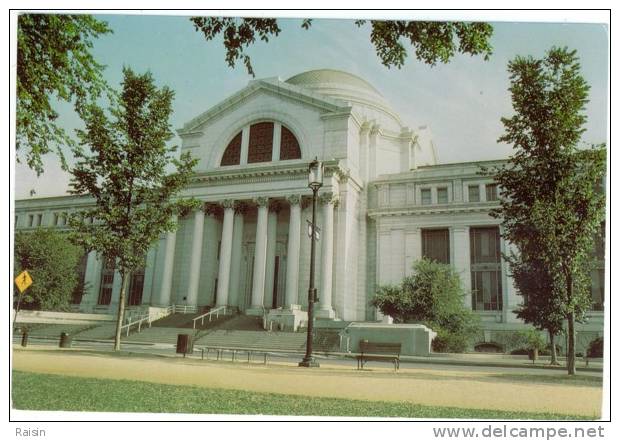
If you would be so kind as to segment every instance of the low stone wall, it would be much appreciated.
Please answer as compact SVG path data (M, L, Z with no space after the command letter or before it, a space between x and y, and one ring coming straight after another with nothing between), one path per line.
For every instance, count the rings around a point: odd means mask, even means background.
M342 331L340 342L340 352L359 352L359 345L360 341L365 340L375 343L401 343L401 355L424 356L430 355L431 351L431 341L436 335L436 333L424 325L418 324L392 324L365 322L358 323L354 322Z
M17 323L45 323L54 324L58 323L63 324L92 324L115 321L116 317L111 314L95 314L81 313L65 312L43 311L20 310L16 320ZM16 314L14 310L12 314Z

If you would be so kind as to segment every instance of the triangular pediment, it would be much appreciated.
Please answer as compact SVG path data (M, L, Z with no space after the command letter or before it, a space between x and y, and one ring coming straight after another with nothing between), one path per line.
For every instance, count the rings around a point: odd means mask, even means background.
M243 101L257 94L264 93L281 96L284 98L317 108L326 114L335 113L349 112L352 108L345 102L322 95L314 93L304 88L292 85L281 81L277 79L267 79L265 80L253 80L244 88L222 101L188 122L181 128L177 129L179 135L187 134L198 131L207 122L236 106Z

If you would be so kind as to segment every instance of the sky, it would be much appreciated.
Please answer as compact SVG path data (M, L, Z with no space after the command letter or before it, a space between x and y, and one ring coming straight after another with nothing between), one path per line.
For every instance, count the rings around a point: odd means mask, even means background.
M324 68L344 70L364 78L378 89L410 128L428 125L432 132L440 163L446 163L505 158L511 154L510 146L498 144L497 139L504 133L500 118L512 115L507 64L518 55L541 58L552 45L576 49L581 62L582 74L591 87L586 111L588 120L583 138L584 143L605 143L607 135L608 29L604 24L491 22L494 28L492 39L493 54L487 62L481 56L457 55L448 63L431 67L417 61L411 52L402 69L389 69L382 65L371 44L369 26L358 28L351 19L315 19L309 31L300 27L301 19L280 19L281 34L267 43L259 41L248 50L257 78L280 77L284 80L300 72ZM105 65L104 78L119 89L124 65L138 72L150 71L159 86L166 85L176 92L170 124L175 129L247 85L252 78L241 63L234 69L227 66L221 38L207 42L186 16L97 15L98 19L108 22L114 33L95 40L92 52L96 60ZM70 177L61 170L56 156L49 154L44 159L45 173L38 177L23 164L17 164L15 174L15 199L65 195ZM70 133L81 124L69 104L60 103L58 109L60 114L59 123ZM178 135L171 142L180 146Z

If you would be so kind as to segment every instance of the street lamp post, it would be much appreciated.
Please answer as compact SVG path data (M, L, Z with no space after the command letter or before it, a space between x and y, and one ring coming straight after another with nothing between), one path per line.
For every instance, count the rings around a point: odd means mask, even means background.
M317 291L314 285L315 261L316 222L316 204L318 191L323 184L323 164L315 158L309 165L309 177L308 186L313 190L312 209L312 221L309 232L311 242L310 265L310 270L308 296L308 315L307 334L306 353L303 359L299 364L300 367L319 367L319 364L312 355L314 312L314 304L317 300Z

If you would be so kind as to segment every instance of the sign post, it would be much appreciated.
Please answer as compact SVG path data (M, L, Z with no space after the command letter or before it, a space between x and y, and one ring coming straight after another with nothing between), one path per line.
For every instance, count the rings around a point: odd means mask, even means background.
M32 285L33 281L27 270L23 270L15 279L15 283L19 291L18 301L17 303L16 310L13 323L13 330L15 327L16 320L19 310L23 293L28 287Z

